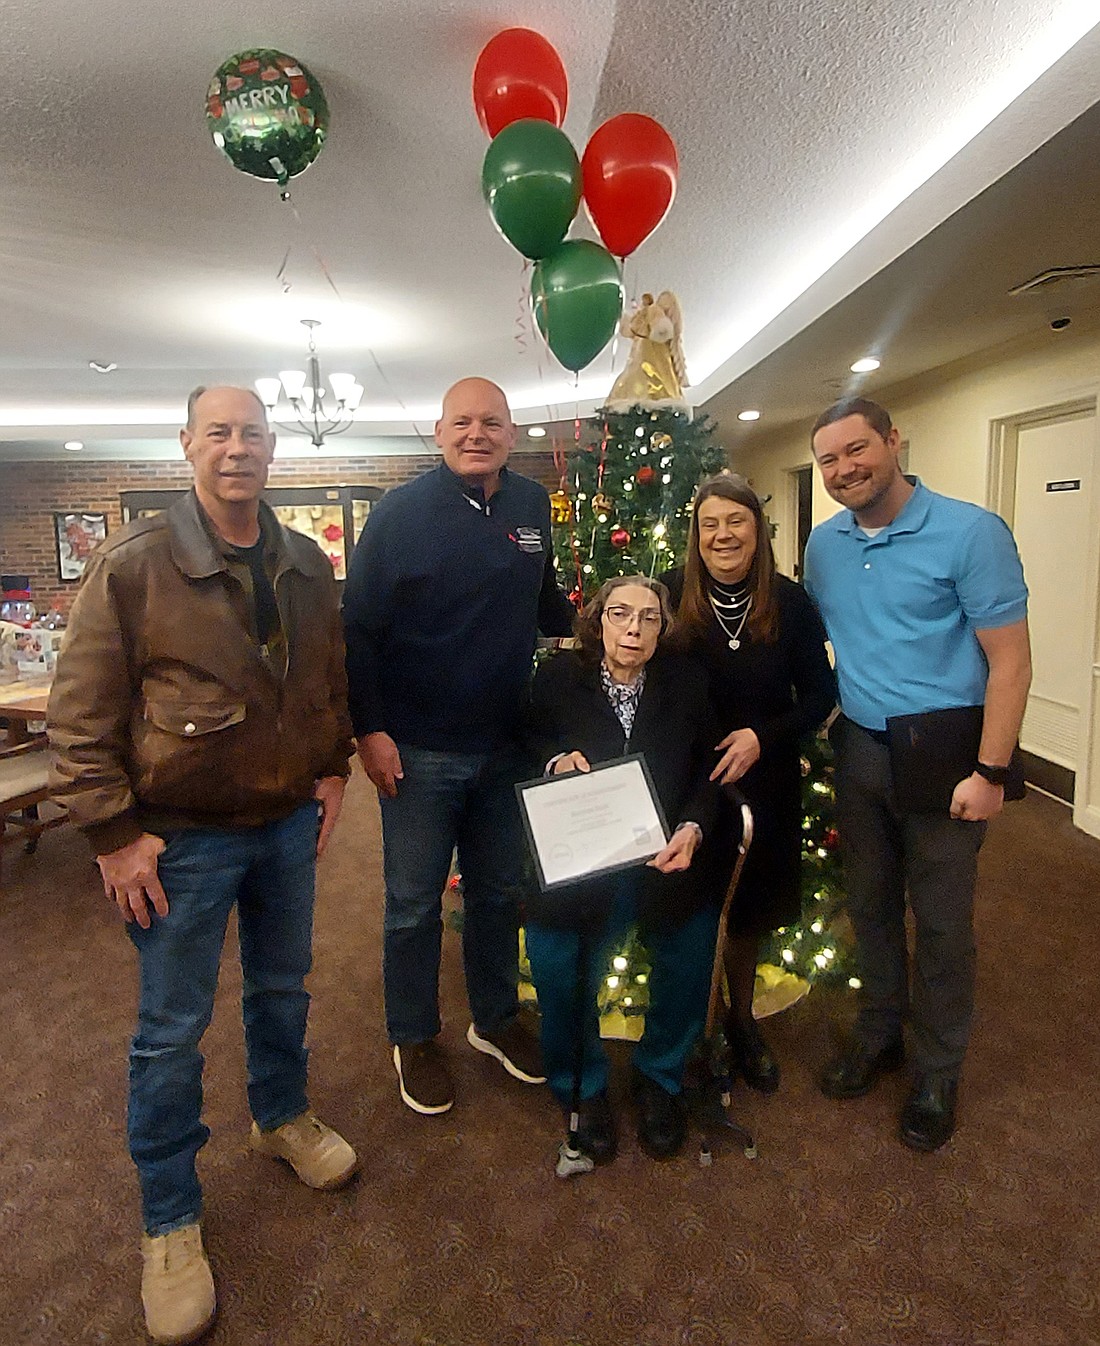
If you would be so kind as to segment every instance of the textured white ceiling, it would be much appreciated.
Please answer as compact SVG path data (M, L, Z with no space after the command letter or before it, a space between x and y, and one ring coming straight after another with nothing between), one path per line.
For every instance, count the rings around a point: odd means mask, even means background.
M628 290L676 288L686 309L688 358L701 398L713 395L843 297L1100 97L1099 29L1062 57L1100 18L1100 0L895 0L875 7L862 0L730 1L528 0L518 6L468 0L323 0L322 4L145 0L8 0L0 19L9 75L0 88L0 296L6 336L0 356L0 440L51 446L75 434L88 443L171 443L181 401L196 381L251 379L302 360L301 316L319 316L323 368L348 367L366 385L363 434L409 433L406 409L427 429L444 386L473 370L498 379L529 421L576 403L575 390L534 337L522 305L521 259L497 236L479 194L480 163L487 143L473 115L468 86L478 50L495 31L519 23L539 29L560 49L571 82L567 129L579 149L599 121L622 110L646 111L668 126L681 151L681 190L669 219L627 266ZM316 164L292 186L296 216L271 187L234 172L209 143L201 108L210 73L234 50L270 44L301 57L322 80L332 111L331 136ZM580 395L597 401L612 381L610 352L582 376ZM87 369L90 357L119 363L106 378ZM288 293L275 275L289 246ZM1011 104L968 151L966 141ZM316 259L321 255L340 294L333 294Z

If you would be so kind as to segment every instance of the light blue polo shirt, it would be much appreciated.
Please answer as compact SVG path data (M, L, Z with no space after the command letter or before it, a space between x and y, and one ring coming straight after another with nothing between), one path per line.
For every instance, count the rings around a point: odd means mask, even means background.
M975 633L1016 623L1027 617L1027 591L1015 542L1004 520L981 507L932 492L915 477L906 478L916 487L897 518L871 539L846 509L813 529L805 551L805 585L817 603L835 651L842 710L849 718L868 729L883 730L887 717L984 703L988 665Z

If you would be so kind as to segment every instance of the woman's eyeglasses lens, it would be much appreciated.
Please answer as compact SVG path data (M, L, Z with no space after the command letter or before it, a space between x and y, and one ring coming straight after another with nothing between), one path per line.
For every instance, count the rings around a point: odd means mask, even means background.
M605 608L603 614L613 626L626 626L634 616L638 616L642 627L649 629L657 629L661 624L662 619L660 612L652 609L645 609L640 612L627 606L613 605Z

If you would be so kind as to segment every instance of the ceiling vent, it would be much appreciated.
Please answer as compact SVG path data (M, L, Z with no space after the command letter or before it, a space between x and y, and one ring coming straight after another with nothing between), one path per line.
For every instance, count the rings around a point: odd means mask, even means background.
M1013 296L1040 290L1046 291L1068 283L1088 280L1100 276L1100 263L1076 266L1056 267L1042 271L1026 281L1011 288L1008 293Z

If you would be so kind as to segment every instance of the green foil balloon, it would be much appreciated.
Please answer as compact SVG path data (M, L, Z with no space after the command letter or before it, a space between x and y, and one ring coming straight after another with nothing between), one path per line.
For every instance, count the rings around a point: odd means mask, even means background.
M505 127L492 141L485 156L482 173L482 189L494 222L507 240L526 257L537 260L547 255L563 238L578 209L581 196L581 170L576 151L566 135L547 121L523 118Z
M232 56L220 66L210 82L206 99L206 118L215 146L241 171L258 178L276 181L283 186L292 178L302 173L317 157L328 133L329 111L322 87L308 69L293 57L271 49L253 49Z
M619 265L606 249L591 240L576 240L563 243L536 264L533 270L531 290L535 319L552 352L564 367L577 372L590 363L606 345L614 332L622 313L624 297Z

